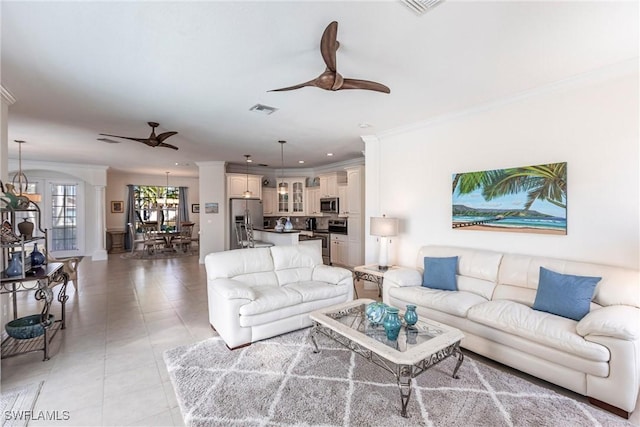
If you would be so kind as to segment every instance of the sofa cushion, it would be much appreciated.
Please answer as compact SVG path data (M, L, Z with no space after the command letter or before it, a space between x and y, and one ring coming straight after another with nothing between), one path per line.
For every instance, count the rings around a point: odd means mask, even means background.
M469 309L467 315L470 320L501 330L520 337L595 361L608 361L610 356L608 350L603 346L586 340L576 333L576 321L544 312L536 311L525 305L516 302L504 300L497 300L475 305Z
M274 268L280 286L301 281L308 281L312 279L312 273L315 266L322 263L321 249L315 246L299 245L294 246L274 246L270 248L273 259Z
M422 287L395 287L389 289L389 295L393 298L401 300L419 307L425 307L450 314L460 317L466 317L469 309L475 305L487 302L486 299L474 293L462 291L455 292L439 290Z
M265 272L273 272L274 266L269 248L256 248L250 251L242 249L211 253L205 257L205 263L208 281L218 278L233 278L240 275Z
M458 257L454 256L455 257L442 257L444 258L428 257L424 257L424 269L422 286L427 288L453 291L457 291L456 276Z
M533 309L547 312L571 319L576 320L581 320L589 311L591 301L596 285L602 279L599 277L592 277L562 274L540 267L539 282Z
M288 289L294 290L300 294L303 302L305 302L333 298L333 297L346 294L348 290L346 285L341 286L314 281L300 281L302 282L291 283L285 286Z
M276 310L302 303L302 297L300 293L295 290L284 287L271 287L261 286L252 288L255 299L249 303L239 308L239 315L254 315Z

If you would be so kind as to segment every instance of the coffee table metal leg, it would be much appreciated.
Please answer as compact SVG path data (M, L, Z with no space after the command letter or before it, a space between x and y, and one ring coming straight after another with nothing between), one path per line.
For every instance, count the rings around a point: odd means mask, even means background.
M315 353L319 353L320 351L318 346L316 337L319 333L318 329L319 325L316 324L312 329L311 334L311 336L310 336L315 348L313 351Z
M452 377L456 379L460 379L457 373L462 364L464 359L464 355L461 351L459 347L456 347L455 351L454 349L453 355L457 355L458 360L454 369Z
M397 381L400 393L401 399L401 404L402 408L401 413L402 417L408 418L407 412L407 408L411 395L412 366L404 365L399 365L398 370Z

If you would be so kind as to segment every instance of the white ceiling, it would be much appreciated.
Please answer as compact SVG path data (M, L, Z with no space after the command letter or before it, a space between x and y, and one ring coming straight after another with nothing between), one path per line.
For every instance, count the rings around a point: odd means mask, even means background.
M415 15L399 2L310 1L268 2L2 2L1 83L18 101L9 108L9 140L24 139L23 159L107 165L119 170L196 176L194 162L221 160L242 163L243 154L251 154L256 162L280 167L279 139L286 139L285 167L298 167L301 158L308 167L359 157L364 147L359 135L374 134L497 100L638 56L638 2L460 2L449 0L423 16ZM331 92L313 88L278 93L266 91L307 81L325 71L318 45L323 29L333 20L338 21L338 71L346 77L378 81L391 87L391 94L354 90ZM153 148L131 141L111 145L97 140L99 132L147 138L150 131L146 121L160 122L159 132L174 130L180 133L166 141L181 149ZM269 116L248 111L257 102L280 109ZM10 157L17 158L17 144L9 143ZM370 123L371 128L361 129L359 123Z

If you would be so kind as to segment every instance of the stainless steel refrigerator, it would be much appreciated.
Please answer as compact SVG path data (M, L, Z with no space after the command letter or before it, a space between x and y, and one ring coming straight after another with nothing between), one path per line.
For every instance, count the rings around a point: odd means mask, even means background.
M236 223L249 223L253 224L254 228L263 228L263 207L261 199L230 199L230 249L236 249L240 247L237 242L236 229Z

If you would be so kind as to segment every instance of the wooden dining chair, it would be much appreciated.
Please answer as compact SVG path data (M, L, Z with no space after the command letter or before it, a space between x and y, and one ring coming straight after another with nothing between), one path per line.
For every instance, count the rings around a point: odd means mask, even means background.
M185 222L180 224L180 230L179 235L172 240L172 244L180 251L186 252L191 249L192 237L193 230L195 223L187 223Z
M131 253L134 253L135 250L137 245L139 245L144 244L145 240L144 237L139 239L136 239L136 231L135 226L131 223L127 223L128 228L130 237L131 245Z

